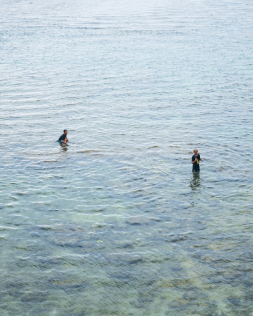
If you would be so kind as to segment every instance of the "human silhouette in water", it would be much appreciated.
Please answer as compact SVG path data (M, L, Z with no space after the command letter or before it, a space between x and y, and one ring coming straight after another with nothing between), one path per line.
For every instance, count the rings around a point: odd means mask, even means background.
M194 155L192 157L192 171L195 172L199 172L200 170L199 161L202 161L203 163L203 159L201 159L197 149L194 149Z
M64 132L60 137L58 141L61 143L59 144L66 144L68 141L67 135L68 131L66 129L62 132Z

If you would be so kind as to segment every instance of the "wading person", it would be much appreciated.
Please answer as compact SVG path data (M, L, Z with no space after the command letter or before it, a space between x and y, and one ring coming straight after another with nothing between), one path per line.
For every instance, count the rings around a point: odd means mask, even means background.
M66 144L68 141L67 134L68 132L65 128L64 132L60 137L58 141L61 143L59 144Z
M194 155L192 157L192 171L194 172L198 172L200 171L199 162L200 161L204 162L203 161L203 159L201 159L197 149L194 149Z

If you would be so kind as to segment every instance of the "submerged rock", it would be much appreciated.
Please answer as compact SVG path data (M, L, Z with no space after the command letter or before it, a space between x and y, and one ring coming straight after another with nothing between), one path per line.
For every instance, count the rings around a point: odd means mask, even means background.
M151 222L156 221L156 222L161 221L161 219L157 217L153 217L137 216L131 216L133 217L129 217L126 219L126 223L133 225L138 225L147 224Z
M184 298L187 299L193 300L197 298L198 296L196 292L197 291L190 290L188 291L184 294Z
M129 263L136 263L142 260L142 258L141 256L136 254L122 253L111 253L106 256L106 258L112 261L121 261Z
M24 293L24 291L29 285L30 284L24 281L18 280L12 280L14 281L6 282L5 285L5 289L7 289L8 294L11 296L15 297L19 297L23 295Z
M114 244L116 244L116 247L119 248L133 248L134 246L134 242L133 242L126 240L117 240L119 241L114 241Z
M67 291L72 291L81 290L85 288L89 285L87 281L85 280L80 280L82 279L77 280L76 278L69 277L63 278L65 277L56 277L49 280L50 284L53 288L58 288Z
M80 236L75 234L67 234L57 233L59 234L54 234L49 236L48 239L48 241L54 244L59 246L72 247L77 247L79 242L80 242Z
M184 306L188 305L190 302L190 300L185 298L183 298L175 300L169 304L170 307L177 308L182 308Z
M118 271L116 272L115 272L109 275L112 277L112 278L122 280L129 280L131 278L131 274L128 272L122 271Z
M43 292L37 291L39 292L33 292L26 294L25 295L21 297L21 301L24 302L29 302L33 303L42 302L46 300L47 300L47 295Z
M147 292L143 291L144 292L139 292L139 299L142 303L151 302L153 301L153 295Z
M85 231L84 230L84 228L80 226L73 224L65 223L67 224L61 223L62 224L50 225L39 225L35 226L35 228L36 230L49 231L49 232L52 231L60 233L71 233L76 232L76 233ZM34 231L34 228L33 229Z
M63 258L60 256L53 256L49 257L42 257L39 259L41 263L42 262L44 264L49 265L53 265L51 264L55 265L60 264L63 262Z

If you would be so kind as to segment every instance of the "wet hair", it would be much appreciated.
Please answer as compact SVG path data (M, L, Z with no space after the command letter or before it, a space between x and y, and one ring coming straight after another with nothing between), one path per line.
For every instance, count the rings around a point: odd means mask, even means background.
M64 133L68 130L64 129Z
M198 151L196 148L193 150L193 152Z

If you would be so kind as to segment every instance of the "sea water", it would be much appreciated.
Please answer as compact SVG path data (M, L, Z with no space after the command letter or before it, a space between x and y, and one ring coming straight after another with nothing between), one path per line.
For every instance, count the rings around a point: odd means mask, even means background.
M164 1L146 0L92 0L0 0L0 125L1 129L0 202L0 316L101 316L147 315L156 316L252 316L253 282L252 176L253 160L252 138L253 72L253 2L246 0L172 0ZM205 161L200 163L200 174L192 174L191 158L195 147ZM68 129L69 146L61 147L57 141L63 130Z

